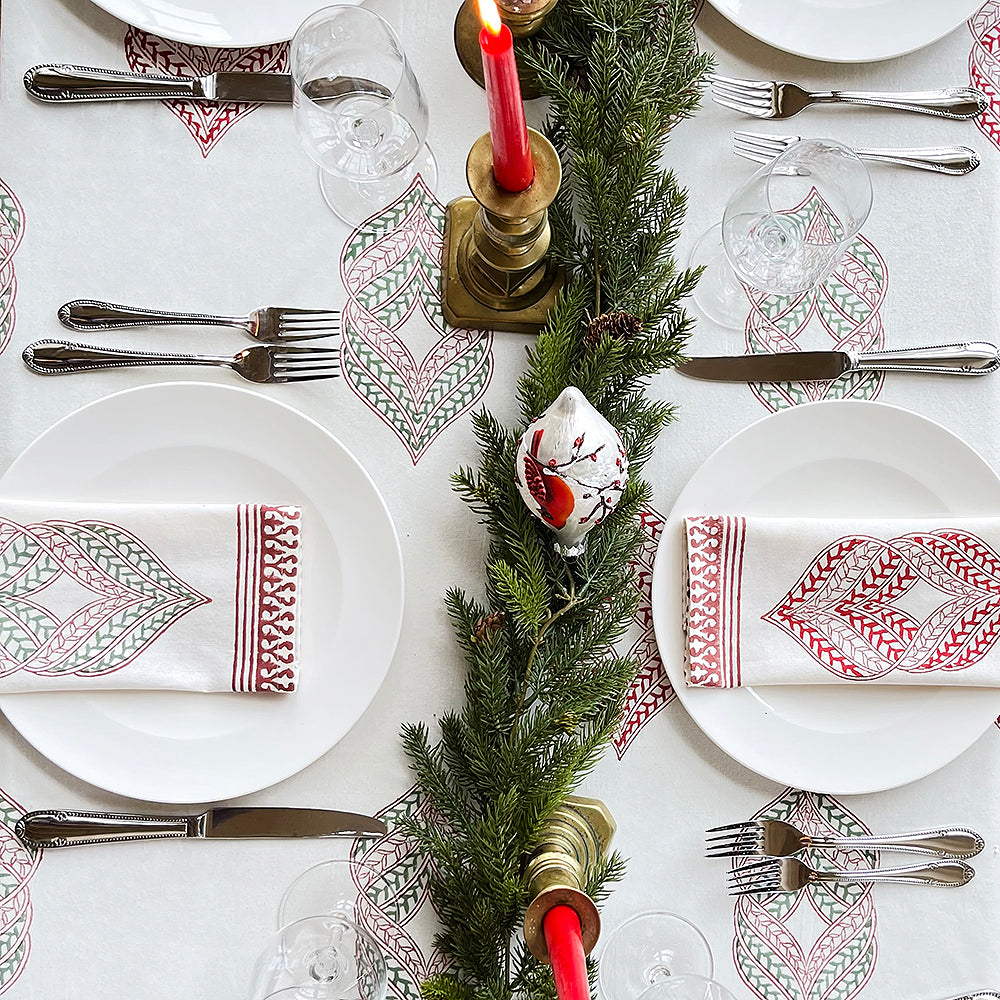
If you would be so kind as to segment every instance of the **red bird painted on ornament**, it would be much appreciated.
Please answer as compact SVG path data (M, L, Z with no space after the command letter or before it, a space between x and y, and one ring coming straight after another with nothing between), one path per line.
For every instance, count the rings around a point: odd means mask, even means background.
M555 528L563 528L575 506L575 497L571 488L558 474L549 471L537 458L538 449L545 429L537 429L533 435L530 449L524 458L525 480L531 495L540 506L542 517Z

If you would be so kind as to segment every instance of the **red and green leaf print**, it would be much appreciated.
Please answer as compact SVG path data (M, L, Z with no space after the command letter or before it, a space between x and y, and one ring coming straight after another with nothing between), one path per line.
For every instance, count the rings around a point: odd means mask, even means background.
M280 73L287 71L288 45L284 42L249 48L215 48L175 42L129 27L125 33L124 44L126 60L133 71L173 76L203 76L217 71ZM197 143L203 157L207 157L226 132L239 120L259 107L260 103L244 102L216 102L172 100L161 102L183 123Z
M640 665L635 678L626 696L621 724L613 742L618 759L622 759L628 748L648 721L675 699L676 695L662 665L654 633L651 600L651 589L653 566L659 541L663 528L663 518L653 507L640 511L640 522L644 535L642 546L634 562L633 584L640 592L640 604L634 617L640 634L629 650L629 655L637 659Z
M968 22L974 40L969 59L969 83L987 97L987 105L977 119L979 128L995 146L1000 147L1000 0L988 0Z
M359 922L369 930L379 943L387 964L389 993L399 1000L420 1000L420 986L424 980L445 969L445 959L436 949L426 955L417 940L431 940L437 929L436 917L429 903L429 878L431 859L414 845L399 828L405 819L414 817L428 809L415 786L377 814L387 824L388 834L380 839L357 838L350 856L358 863Z
M94 676L110 673L126 665L180 617L209 600L172 573L142 541L117 526L103 522L46 521L24 526L0 517L0 678L22 669L43 676L69 675ZM75 588L75 599L70 610L46 606L46 592L57 579L61 583L63 605L69 599L65 588Z
M768 896L749 895L737 898L734 919L733 957L740 978L759 1000L851 1000L859 994L872 975L877 957L876 916L872 886L819 883L797 893L778 892ZM754 819L776 819L791 823L809 835L846 836L871 834L869 828L833 797L788 789L755 815ZM806 851L801 859L817 868L857 869L877 866L877 854L853 850L832 852Z
M395 432L415 465L440 433L480 400L492 377L492 332L450 329L445 322L440 303L441 265L445 219L444 209L418 177L400 199L347 241L341 260L341 272L348 299L343 314L342 370L353 391Z
M32 913L29 888L29 883L37 868L41 858L41 852L29 852L15 835L14 830L17 821L25 811L17 804L0 791L0 994L8 990L23 972L30 950L29 932Z
M836 540L818 555L790 590L763 618L791 636L823 667L840 679L872 681L898 670L910 673L965 670L980 662L1000 637L1000 556L981 539L964 531L946 529L911 533L885 540L864 536L847 536ZM900 603L919 583L938 594L934 610L917 618Z
M15 194L0 180L0 353L4 350L11 338L15 321L14 301L17 287L14 269L13 258L23 236L24 228L24 211Z
M859 234L829 279L813 289L788 296L773 295L746 286L745 290L750 303L750 312L746 326L746 353L761 353L812 350L869 350L883 347L885 339L880 310L885 299L888 276L884 260L872 244ZM772 412L797 404L821 400L846 398L873 399L878 395L884 380L882 372L848 374L832 381L799 383L755 383L750 387L759 400ZM829 209L815 192L796 212L810 226L832 226Z

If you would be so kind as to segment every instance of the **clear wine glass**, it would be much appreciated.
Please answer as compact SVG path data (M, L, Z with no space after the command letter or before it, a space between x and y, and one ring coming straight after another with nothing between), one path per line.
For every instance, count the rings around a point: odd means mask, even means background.
M628 919L609 936L601 956L599 971L599 985L605 1000L635 1000L658 983L678 976L691 974L710 979L714 971L714 963L710 947L702 932L689 921L675 914L664 911L651 911L638 914Z
M637 1000L735 1000L732 993L719 983L707 977L691 974L682 974L665 979L646 990Z
M375 939L358 921L357 886L368 870L352 861L328 861L310 868L292 883L280 902L278 917L279 930L268 942L258 959L252 973L250 1000L384 1000L387 989L387 971L384 957Z
M711 319L727 327L743 326L748 307L743 284L773 295L790 296L808 291L825 281L834 271L869 216L872 203L872 187L868 169L852 150L830 139L807 139L795 143L752 175L728 200L722 222L705 233L691 254L691 264L706 266L694 295L696 304Z
M293 87L293 119L304 148L319 167L320 188L329 207L343 220L356 227L403 195L419 172L428 189L436 188L437 164L426 142L429 118L427 103L398 38L388 23L374 11L354 5L339 5L318 10L299 27L291 41L289 55Z

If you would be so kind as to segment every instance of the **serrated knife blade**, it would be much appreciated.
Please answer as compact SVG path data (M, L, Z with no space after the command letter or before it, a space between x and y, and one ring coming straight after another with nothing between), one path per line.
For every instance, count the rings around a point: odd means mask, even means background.
M333 810L290 807L221 807L186 816L162 816L89 812L70 810L43 810L27 813L16 823L15 832L24 845L34 849L151 839L193 838L197 839L322 838L342 836L350 837L385 834L388 830L382 821L365 815Z

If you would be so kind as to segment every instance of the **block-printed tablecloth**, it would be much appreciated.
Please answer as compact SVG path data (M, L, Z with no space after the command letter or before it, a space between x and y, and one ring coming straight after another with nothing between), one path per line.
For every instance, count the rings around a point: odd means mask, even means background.
M0 376L5 406L0 462L5 467L41 430L86 402L150 379L136 370L48 383L26 372L17 355L31 339L62 335L54 311L65 299L90 296L154 305L239 311L271 301L344 306L345 380L266 389L332 428L363 462L385 496L401 537L407 573L406 616L398 654L384 686L361 722L321 762L245 803L330 805L378 813L389 822L427 807L412 786L396 737L402 719L432 718L461 697L461 663L441 603L448 585L481 586L482 533L447 485L451 471L476 459L469 412L483 403L504 419L515 415L512 389L523 360L524 338L447 329L436 297L444 202L464 192L464 153L487 122L481 93L464 78L450 45L455 2L368 0L400 26L429 99L441 177L436 193L418 182L380 218L375 233L352 235L322 206L311 164L298 147L287 109L240 104L215 108L184 103L45 107L26 98L19 80L29 64L57 60L167 72L284 69L287 51L281 44L229 53L179 45L121 24L85 0L6 0L0 64ZM710 386L667 374L652 390L680 404L680 420L665 433L648 471L657 490L635 576L643 598L629 643L642 664L615 745L584 789L612 807L631 874L605 907L607 927L647 907L681 911L704 929L715 951L717 975L742 1000L876 1000L887 996L934 1000L974 987L1000 987L1000 798L1000 731L994 729L943 771L903 789L845 800L775 786L724 757L685 715L662 671L653 635L648 584L664 515L692 471L732 433L771 411L821 398L869 398L910 407L951 427L999 466L998 383L854 376L826 385ZM304 867L335 854L362 858L375 874L359 888L363 918L386 949L392 997L415 1000L420 979L441 967L426 890L428 864L398 832L376 843L146 844L29 856L10 832L23 809L57 806L130 810L142 806L83 784L46 762L3 719L0 729L0 843L0 990L13 998L243 996L252 959L274 925L280 892ZM692 353L915 345L967 336L996 339L996 209L1000 148L1000 2L989 0L969 23L927 50L880 64L837 67L779 53L735 30L708 5L699 11L700 40L729 76L794 79L817 88L915 89L973 82L993 101L978 125L853 110L816 111L795 119L795 131L869 145L971 144L983 154L983 167L965 179L874 169L875 210L846 259L823 288L794 302L754 295L746 330L724 333L702 323L692 339ZM721 868L701 858L701 829L753 815L790 819L808 830L848 833L960 822L979 828L989 841L969 888L944 893L900 887L818 889L792 898L731 900L723 894ZM719 217L728 194L750 168L728 151L733 128L780 132L707 104L696 120L677 129L666 156L692 194L680 255ZM169 334L180 350L206 343L204 331ZM164 333L129 334L138 346L162 347ZM850 867L875 860L855 852L841 858Z

